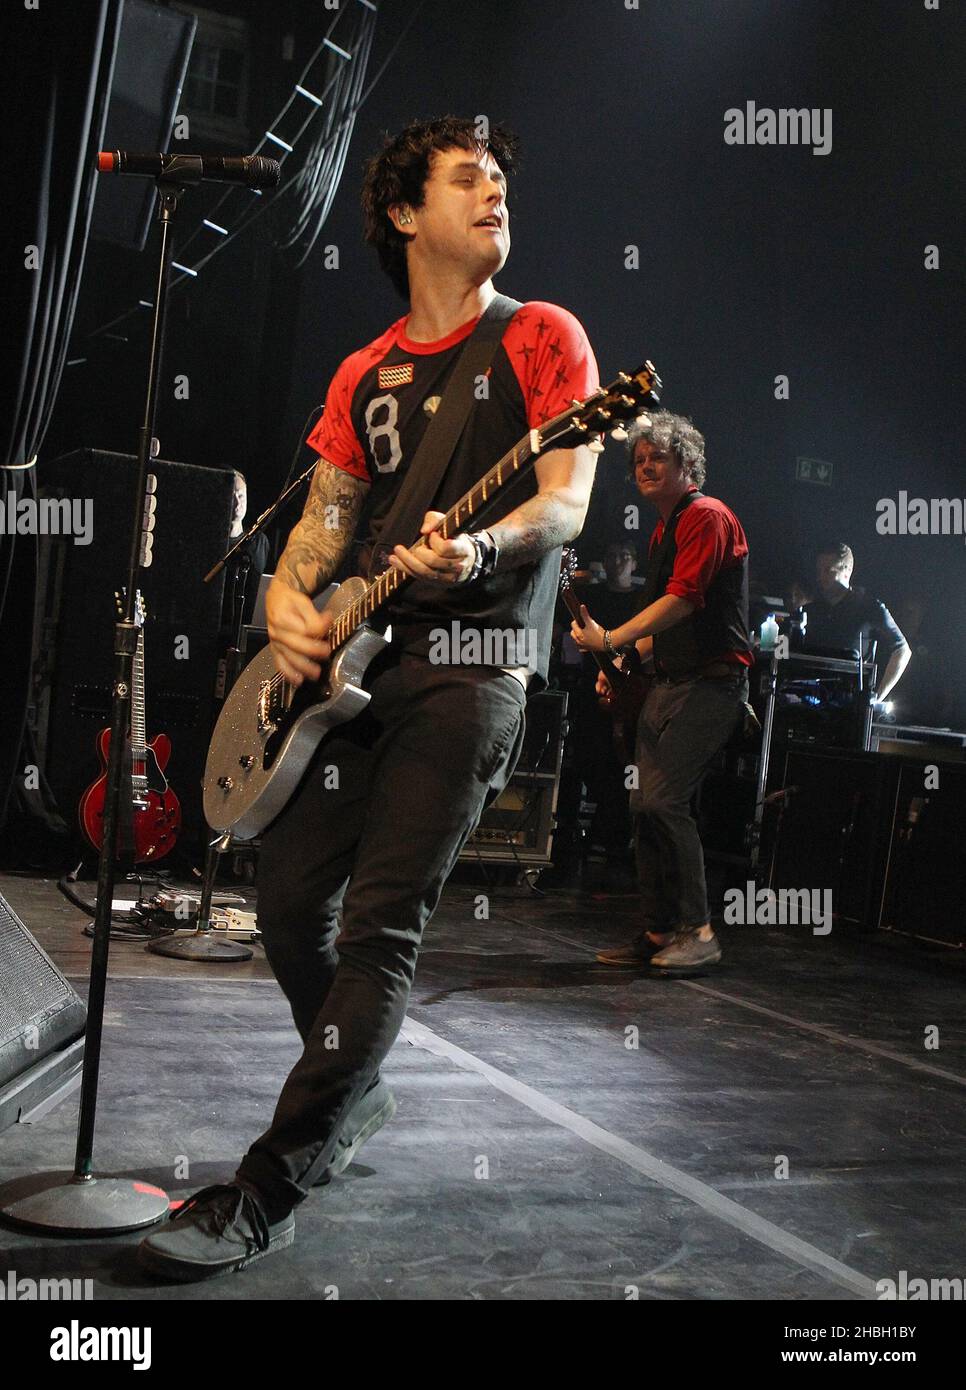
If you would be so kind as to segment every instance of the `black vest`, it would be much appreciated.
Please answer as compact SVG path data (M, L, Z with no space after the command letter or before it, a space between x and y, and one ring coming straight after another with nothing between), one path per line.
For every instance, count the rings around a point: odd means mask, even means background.
M748 554L736 564L717 573L704 596L705 606L654 637L653 653L658 670L670 676L684 676L733 651L751 652L748 622ZM661 540L649 558L642 608L647 607L665 594L672 575L677 552L676 531L678 520L689 505L704 495L698 491L684 494L666 524Z

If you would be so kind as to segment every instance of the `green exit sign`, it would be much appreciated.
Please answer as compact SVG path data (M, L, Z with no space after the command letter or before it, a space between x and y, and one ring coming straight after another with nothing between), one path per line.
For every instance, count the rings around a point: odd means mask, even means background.
M826 486L832 486L833 478L833 466L830 462L813 458L799 456L796 461L796 480Z

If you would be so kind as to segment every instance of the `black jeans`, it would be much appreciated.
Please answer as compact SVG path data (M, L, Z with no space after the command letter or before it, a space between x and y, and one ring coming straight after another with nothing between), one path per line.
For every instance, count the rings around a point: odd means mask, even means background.
M743 673L718 679L657 680L649 692L638 723L636 758L639 781L637 790L631 791L630 810L636 817L635 849L644 932L659 933L701 926L709 921L703 850L690 806L691 799L712 759L733 732L748 695L748 677Z
M423 932L462 846L485 805L510 779L523 740L525 691L517 679L496 669L442 666L389 651L370 668L371 703L362 715L326 737L294 797L263 838L258 871L258 920L270 965L288 1000L305 1049L283 1086L270 1128L255 1141L239 1165L238 1180L257 1191L273 1221L300 1202L331 1159L345 1116L373 1081L403 1022Z

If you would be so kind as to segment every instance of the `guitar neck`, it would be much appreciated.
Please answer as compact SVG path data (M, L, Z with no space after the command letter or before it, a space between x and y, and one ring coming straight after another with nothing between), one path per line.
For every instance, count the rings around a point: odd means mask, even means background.
M131 731L132 778L138 780L145 778L146 741L145 688L144 663L144 631L142 626L138 631L137 646L133 662L132 678Z
M591 654L599 668L610 682L614 690L620 684L625 673L615 666L614 660L602 651L593 650ZM571 615L582 628L584 624L580 610L581 606L579 600L571 588L563 589L561 597Z
M496 465L451 507L437 527L436 532L446 540L465 530L474 517L491 500L515 477L520 475L534 463L542 448L540 432L532 430L498 461ZM391 567L383 571L369 584L365 593L345 610L333 626L330 639L333 651L343 645L358 627L373 615L410 582L410 576ZM422 536L415 545L425 545L428 541ZM545 429L551 428L557 421L549 421ZM559 418L566 419L566 412Z

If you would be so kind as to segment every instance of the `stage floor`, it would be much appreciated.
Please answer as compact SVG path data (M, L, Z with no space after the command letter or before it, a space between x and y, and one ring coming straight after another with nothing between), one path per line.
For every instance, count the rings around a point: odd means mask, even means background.
M879 1279L962 1277L966 1061L963 954L881 934L739 927L723 929L724 961L704 977L675 981L595 964L594 951L633 932L634 897L468 885L450 886L425 941L407 1023L383 1069L400 1102L396 1119L370 1142L346 1174L298 1208L296 1245L240 1274L190 1287L154 1284L134 1262L138 1235L79 1242L0 1230L0 1275L93 1279L95 1298L259 1299L870 1299ZM179 1196L232 1175L239 1155L268 1122L281 1080L297 1055L297 1035L259 947L249 965L212 967L164 959L126 941L112 946L96 1148L97 1169L139 1176ZM90 948L81 914L46 880L0 875L0 891L82 994ZM73 1163L76 1095L39 1122L0 1133L0 1180ZM475 895L488 890L490 920L475 920ZM939 1049L926 1050L926 1029L938 1027Z

